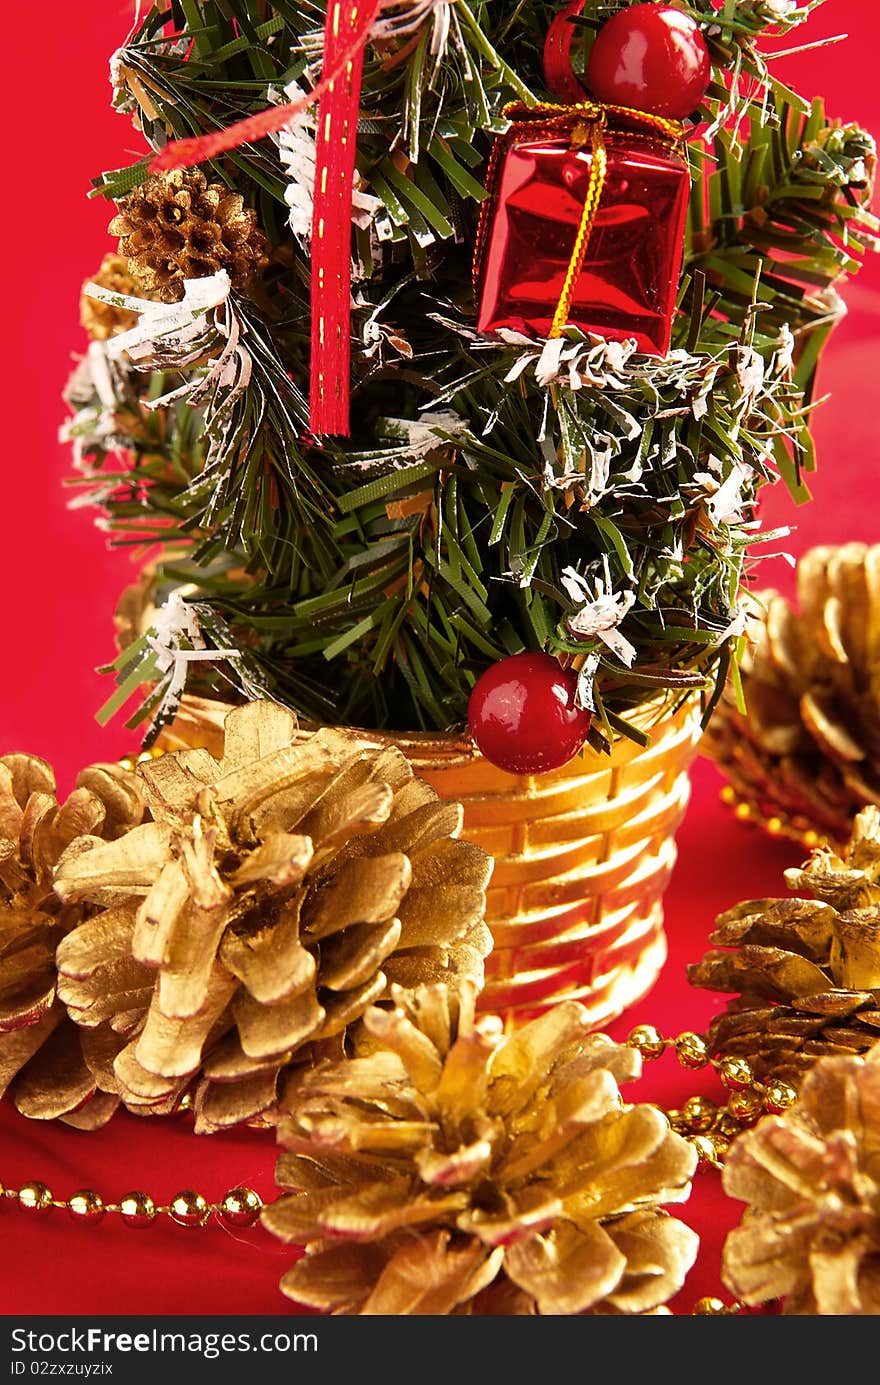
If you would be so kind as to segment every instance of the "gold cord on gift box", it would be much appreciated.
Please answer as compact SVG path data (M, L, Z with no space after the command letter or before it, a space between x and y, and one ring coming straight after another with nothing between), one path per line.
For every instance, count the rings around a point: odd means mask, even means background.
M582 269L606 182L607 156L604 134L609 116L617 116L634 122L677 143L684 137L684 126L678 121L626 107L586 101L568 105L544 103L529 107L519 102L507 103L501 115L514 122L506 134L533 127L536 133L561 132L571 127L571 143L574 148L590 147L592 154L589 180L579 225L565 277L548 336L557 339L568 321L575 288ZM473 279L476 290L482 264L492 199L488 197L481 205L473 258ZM487 188L493 189L499 155L505 139L504 135L494 142L487 173Z

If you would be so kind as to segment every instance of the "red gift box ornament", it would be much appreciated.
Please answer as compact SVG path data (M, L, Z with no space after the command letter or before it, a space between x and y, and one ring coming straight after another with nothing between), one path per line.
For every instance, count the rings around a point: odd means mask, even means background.
M513 103L503 110L511 124L493 147L474 255L474 285L478 304L477 329L485 334L505 329L545 338L559 336L567 323L611 340L634 339L640 351L663 356L668 352L679 287L691 177L682 150L684 125L661 115L587 100L569 65L570 40L559 37L570 15L580 11L584 0L575 0L552 25L544 51L548 86L569 100L576 89L583 98L566 105Z

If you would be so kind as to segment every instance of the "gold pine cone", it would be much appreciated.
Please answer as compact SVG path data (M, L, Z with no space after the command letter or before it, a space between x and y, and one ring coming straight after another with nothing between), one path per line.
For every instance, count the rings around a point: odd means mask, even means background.
M880 1038L880 811L871 804L855 817L851 838L841 856L829 847L816 847L804 867L786 870L785 879L797 898L746 901L719 916L709 941L717 946L687 968L688 980L695 986L737 995L711 1022L706 1037L712 1057L748 1056L758 1078L777 1077L796 1086L821 1055L867 1052Z
M280 1283L286 1296L315 1310L346 1315L657 1314L680 1288L695 1259L698 1237L660 1205L688 1199L697 1154L655 1106L624 1104L617 1084L640 1075L638 1052L588 1030L588 1012L576 1001L564 1002L508 1034L499 1016L475 1016L476 987L468 984L454 993L441 983L406 992L393 987L394 1010L372 1007L366 1012L356 1057L318 1065L290 1083L280 1102L278 1184L284 1191L263 1213L263 1223L279 1238L304 1250Z
M483 920L492 857L460 839L462 807L442 802L396 748L380 751L364 746L353 733L325 729L297 740L296 717L266 700L236 708L225 717L223 758L198 750L169 753L137 767L151 819L114 844L83 838L58 864L55 888L61 899L104 906L58 948L59 993L76 1023L88 1028L110 1023L114 1040L91 1053L102 1082L131 1109L146 1113L173 1109L181 1094L195 1085L196 1129L205 1132L266 1114L274 1104L279 1075L291 1062L306 1063L323 1050L341 1054L347 1032L395 980L407 986L437 979L481 981L492 938Z
M244 293L268 262L269 245L253 210L245 206L242 196L219 183L208 183L204 174L197 170L179 170L153 175L117 203L117 213L108 226L110 233L119 237L119 250L142 291L167 303L181 300L184 280L203 278L226 269L234 289Z
M781 1300L783 1315L880 1315L880 1049L865 1056L821 1057L805 1080L798 1101L781 1116L767 1116L732 1143L722 1175L724 1192L746 1204L740 1225L727 1234L722 1255L722 1276L727 1287L742 1301L752 1306Z
M93 298L83 293L80 299L80 322L91 340L106 340L128 330L136 325L138 318L137 314ZM99 270L89 281L114 292L134 296L139 290L129 270L127 262L122 256L111 252L104 256Z
M83 770L66 802L58 802L53 771L45 761L33 755L13 754L0 758L0 1096L7 1094L25 1116L41 1119L59 1118L88 1129L104 1123L118 1103L97 1089L96 1081L83 1056L79 1030L68 1020L56 994L56 948L65 935L82 921L85 908L77 904L62 904L54 892L53 875L58 858L86 833L91 841L116 839L142 818L143 802L134 775L117 765L95 764Z
M867 803L880 803L880 546L851 543L840 546L818 546L804 553L797 566L797 609L778 593L765 593L758 598L765 611L753 633L753 642L741 666L746 714L738 711L732 688L726 690L703 737L702 751L715 761L736 794L763 821L776 817L802 835L810 830L839 846L847 840L856 813Z

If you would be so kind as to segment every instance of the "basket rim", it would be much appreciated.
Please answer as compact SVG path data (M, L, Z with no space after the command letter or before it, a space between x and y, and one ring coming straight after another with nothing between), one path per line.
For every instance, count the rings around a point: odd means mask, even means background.
M322 730L338 731L366 745L378 748L396 747L415 752L414 759L440 758L447 767L478 762L485 759L466 730L449 731L381 728L371 728L348 724L318 723L302 718L292 709L288 709L297 722L295 740L304 739ZM680 693L664 693L643 703L631 713L632 722L644 731L666 726L680 717L683 724L694 718L702 702L703 688ZM165 730L170 734L181 715L194 723L207 722L221 735L225 716L239 704L185 694L181 700L177 715ZM586 744L573 758L581 761L591 757L597 765L610 764L619 747L628 754L647 753L652 747L642 747L620 735L607 755Z

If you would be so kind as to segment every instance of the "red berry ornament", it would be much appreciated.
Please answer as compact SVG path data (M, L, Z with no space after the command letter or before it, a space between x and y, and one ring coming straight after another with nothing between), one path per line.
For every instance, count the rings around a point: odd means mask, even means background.
M589 713L575 705L577 673L562 668L556 659L545 653L524 652L501 660L482 673L469 698L468 717L471 734L484 757L498 768L513 774L537 774L562 766L579 751L585 741L591 722Z
M590 53L587 68L588 85L595 99L607 104L624 106L674 119L682 119L694 113L705 95L711 76L711 61L704 37L697 23L690 16L667 4L641 3L618 12L600 28Z

